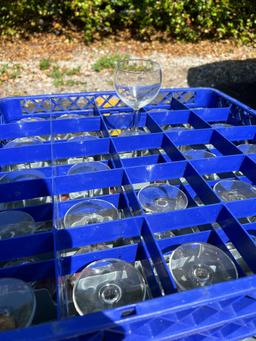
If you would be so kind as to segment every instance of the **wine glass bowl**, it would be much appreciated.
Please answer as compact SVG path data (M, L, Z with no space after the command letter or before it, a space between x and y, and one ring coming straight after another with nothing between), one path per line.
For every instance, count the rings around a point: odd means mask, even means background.
M134 266L129 263L119 259L102 259L91 263L83 269L73 288L73 301L77 312L82 315L92 312L118 307L124 305L136 303L144 300L146 296L146 287L144 279L140 272Z
M245 144L240 144L237 146L240 150L241 151L245 154L256 154L256 145L254 144L247 144L243 143Z
M0 325L1 323L0 331L17 328L25 327L29 326L32 322L35 313L36 305L36 298L33 290L30 285L23 281L19 279L15 278L0 278Z
M250 184L246 182L238 180L230 180L226 179L228 180L221 180L214 185L213 189L223 201L229 202L230 201L240 200L244 200L256 197L256 189Z
M129 59L118 62L116 66L114 78L114 84L117 94L123 102L134 110L133 130L135 130L138 125L138 111L145 106L152 102L152 101L157 95L161 87L162 79L162 73L160 65L156 62L150 60L144 59Z
M187 158L185 159L192 160L198 159L211 158L216 156L216 155L203 149L191 149L184 152L183 151L183 155Z
M167 184L152 184L144 187L140 190L138 194L138 198L145 212L150 213L158 213L165 212L182 209L186 208L188 204L188 199L184 192L175 186Z
M116 207L111 203L107 201L99 199L86 199L70 207L66 213L64 217L64 227L66 228L70 227L74 227L91 224L96 223L100 223L108 221L112 221L119 218L119 213Z
M179 290L188 290L193 288L205 286L238 278L238 273L235 265L229 256L219 248L211 244L195 242L186 243L179 246L173 251L169 260L169 268Z

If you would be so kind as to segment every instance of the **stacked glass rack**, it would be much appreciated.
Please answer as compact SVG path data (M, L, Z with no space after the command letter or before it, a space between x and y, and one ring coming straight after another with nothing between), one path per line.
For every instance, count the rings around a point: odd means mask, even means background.
M1 123L0 128L0 266L0 336L9 340L101 340L125 339L212 340L236 340L256 334L256 189L256 154L255 150L256 114L252 109L216 90L203 88L162 89L155 101L141 110L138 125L141 134L121 136L133 123L133 112L121 102L114 92L100 92L4 98L0 100ZM167 187L183 194L181 204L171 210L163 208L168 204L162 199L157 202L159 209L152 209L141 193L146 189ZM207 269L202 263L188 275L192 265L185 266L199 246L198 259L204 255L214 257ZM228 263L227 275L216 278L214 274ZM245 191L233 187L242 183L246 187ZM244 194L248 188L251 195Z

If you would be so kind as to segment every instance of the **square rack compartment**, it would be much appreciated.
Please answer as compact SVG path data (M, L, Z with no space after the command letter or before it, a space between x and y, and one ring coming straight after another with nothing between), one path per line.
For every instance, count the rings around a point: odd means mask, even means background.
M30 326L0 332L1 338L11 340L110 340L117 339L138 340L152 338L174 340L237 340L256 334L256 241L256 195L244 200L226 200L214 189L219 180L241 180L256 191L256 152L243 152L240 144L255 144L256 128L256 112L231 97L213 89L190 88L186 89L162 89L152 103L141 110L137 128L141 131L141 135L122 136L133 124L133 112L121 102L114 91L2 98L0 102L0 278L18 278L31 286L35 295L36 305L34 316ZM142 301L79 316L72 297L72 287L83 268L95 261L115 258L129 263L144 277L145 293ZM237 278L184 291L179 288L170 267L170 258L176 248L187 243L204 243L220 249L232 260L237 272ZM177 191L183 191L187 200L185 205L172 211L154 212L147 210L139 199L141 188L160 184L170 185ZM96 216L90 220L78 209L90 201L107 203L108 209L116 212L115 218L99 221ZM12 231L4 232L4 220L7 213L9 219L25 219L21 231L14 225ZM74 207L79 220L74 223L66 218ZM96 163L101 165L101 169L83 168ZM0 310L0 322L6 316ZM114 292L108 291L108 300Z

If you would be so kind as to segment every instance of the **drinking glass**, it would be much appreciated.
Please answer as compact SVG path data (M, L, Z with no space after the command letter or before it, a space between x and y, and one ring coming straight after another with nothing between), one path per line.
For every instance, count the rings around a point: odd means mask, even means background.
M211 158L216 156L216 155L203 149L190 149L192 150L188 150L184 152L183 151L183 156L184 155L186 159L191 160L206 158Z
M119 218L119 214L117 208L111 203L107 201L99 199L86 199L72 206L66 213L64 217L64 227L67 228L71 227L75 227L83 225L98 223L115 220Z
M17 121L17 123L21 123L26 122L24 123L29 122L36 122L45 121L45 118L41 117L27 117L23 118Z
M220 249L210 244L195 242L183 244L176 248L172 253L169 259L169 265L170 271L176 283L179 290L188 290L196 287L200 287L237 278L238 274L236 267L232 260Z
M68 174L69 175L80 174L85 173L83 174L107 170L110 170L110 167L106 164L102 162L98 161L93 161L95 162L84 162L76 164L75 164L69 169ZM101 195L103 194L103 189L91 189L93 190L82 191L68 194L71 199L85 198L86 197Z
M114 78L114 84L117 94L123 102L134 110L134 117L132 129L127 131L124 135L133 135L144 134L138 127L139 119L139 110L150 103L157 95L160 89L162 81L162 73L160 65L156 62L145 59L128 59L117 63Z
M3 148L16 148L41 144L42 144L42 140L39 136L36 136L32 137L27 137L17 138L8 142ZM39 168L43 167L46 163L45 161L30 161L32 162L27 162L20 164L7 165L3 167L3 171L13 171L23 169Z
M165 125L161 128L165 131L176 131L178 132L187 130L191 130L194 128L189 124L183 123L185 124L179 124L175 125L171 124Z
M92 312L119 307L124 305L136 303L144 300L146 296L146 285L143 277L139 271L134 266L124 261L117 259L102 259L94 262L86 266L80 274L73 288L73 300L75 308L79 315L84 315Z
M84 115L76 114L72 114L68 113L70 114L63 114L57 117L56 116L56 120L71 119L81 119L87 117Z
M240 200L244 200L256 197L256 189L250 184L246 182L238 180L230 180L226 179L228 180L222 180L217 183L214 185L213 189L223 201L229 202L230 201Z
M216 123L211 124L211 127L214 128L226 128L233 127L232 125L227 123L218 122Z
M25 170L15 172L11 172L6 174L0 178L0 184L5 183L19 182L20 181L33 180L44 179L45 177L44 173L41 172L36 170L29 170L25 169ZM3 203L0 204L0 208L5 209L18 208L30 206L46 204L48 202L50 202L51 198L49 197L38 197L40 198L23 199L25 200L14 201Z
M70 132L68 133L58 134L54 137L56 141L63 140L68 140L72 138L73 137L85 136L89 136L91 135L87 132ZM78 120L86 117L86 116L78 114L64 114L55 118L57 119L55 120L63 120L74 119Z
M239 144L237 147L245 154L256 154L256 145L254 144Z
M75 157L71 157L64 159L62 159L58 160L58 163L61 164L75 164L77 163L94 161L94 157L92 156L73 156ZM68 138L67 142L73 142L78 144L82 144L85 142L95 140L99 138L97 136L87 135L85 136L72 136ZM86 145L84 143L83 148L83 153L85 154L86 149ZM76 148L75 146L74 149Z
M8 142L4 147L5 148L14 148L27 146L41 144L42 142L39 136L35 136L33 137L26 137L16 138Z
M89 173L107 170L110 170L110 167L106 164L102 162L98 161L94 161L92 162L85 162L73 165L69 170L68 172L68 176L69 175L84 173Z
M34 220L32 216L26 212L13 210L8 210L6 211L1 211L0 214L0 239L12 238L17 236L21 236L27 234L34 233L36 229L36 225Z
M36 307L36 300L34 292L32 288L25 282L19 279L13 278L1 278L0 281L0 331L17 328L25 327L29 326L32 322L34 315Z
M152 184L144 187L140 190L138 194L138 198L145 212L152 213L157 213L170 211L175 210L183 209L187 207L188 201L187 197L184 192L175 186L170 185L166 184Z

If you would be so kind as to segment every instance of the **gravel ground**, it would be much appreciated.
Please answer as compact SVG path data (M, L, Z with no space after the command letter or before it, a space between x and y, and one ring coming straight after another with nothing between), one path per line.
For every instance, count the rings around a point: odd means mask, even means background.
M2 97L18 95L88 91L113 89L113 70L103 70L99 72L92 71L92 65L101 57L114 53L122 54L127 53L133 57L141 57L150 58L159 62L163 70L163 87L211 86L223 89L236 96L234 89L238 89L238 98L240 94L239 86L249 85L251 89L256 79L256 49L252 47L238 47L232 42L226 41L219 43L206 41L199 44L185 44L173 42L163 43L155 42L143 43L129 39L117 39L111 38L99 41L89 46L84 45L80 36L76 36L69 40L64 37L58 37L50 35L34 36L28 41L17 40L13 42L0 41L0 70L1 92ZM80 73L71 77L64 76L65 84L56 85L48 70L42 71L39 67L41 58L47 58L60 67L68 69L80 67ZM19 67L19 72L13 76L1 73L1 67L8 64L9 71ZM248 91L246 87L245 92L248 98ZM245 99L249 104L251 99ZM65 80L72 79L71 83Z

